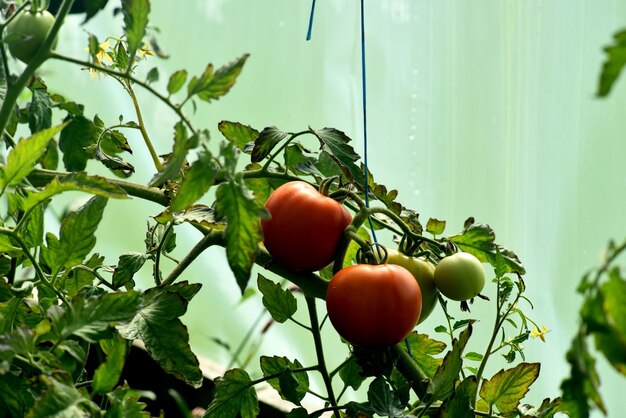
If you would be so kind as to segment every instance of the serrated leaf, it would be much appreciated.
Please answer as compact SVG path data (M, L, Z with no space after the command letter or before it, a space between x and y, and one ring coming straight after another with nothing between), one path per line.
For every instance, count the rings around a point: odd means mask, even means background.
M11 373L4 373L0 379L0 412L4 412L8 417L21 417L25 416L27 411L32 407L35 401L32 391L32 384L26 380Z
M362 369L358 364L354 356L350 356L348 362L343 365L339 372L339 376L346 386L350 387L354 390L358 390L362 383L364 382L365 378L361 373Z
M65 289L71 297L75 297L83 287L92 286L95 279L95 276L90 272L80 269L74 269L67 278L65 284ZM103 265L104 258L97 253L94 253L83 265L91 269L93 269Z
M260 359L260 364L264 377L280 375L278 378L274 377L267 381L274 389L278 391L282 398L295 404L299 405L309 389L309 383L308 374L301 372L294 373L293 371L304 367L297 359L293 362L284 357L273 356L273 357L262 356Z
M511 369L506 370L502 369L489 380L483 380L480 390L480 395L490 406L495 405L501 413L506 413L513 412L519 404L521 399L525 396L533 382L537 379L540 371L540 363L521 363Z
M122 0L122 10L124 18L124 28L128 42L128 53L130 57L134 56L136 51L142 46L148 22L148 16L150 12L150 4L149 0Z
M216 100L227 93L235 83L238 76L242 70L244 64L249 56L249 54L244 54L243 56L222 66L215 71L210 79L196 87L196 93L199 99L209 102L212 100Z
M223 377L215 379L216 391L215 397L208 407L205 417L210 418L235 418L239 416L242 418L255 418L260 412L257 395L253 387L251 379L245 370L241 369L233 369L226 372Z
M477 388L476 376L470 376L461 382L456 388L453 395L443 402L441 410L441 418L474 418L475 416L473 411L475 400L475 395Z
M425 334L420 334L413 332L407 336L406 341L410 350L410 354L415 362L426 374L430 378L432 378L443 360L440 358L435 358L434 356L442 353L446 347L445 343L429 338L429 336Z
M171 75L168 81L167 90L170 95L178 92L184 85L187 79L188 74L186 70L182 69L175 72Z
M142 308L129 323L118 326L121 335L128 340L141 339L144 343L149 354L162 368L166 372L196 388L201 386L203 378L197 358L190 348L188 331L179 318L186 312L188 301L181 293L180 289L158 288L153 288L146 291Z
M119 337L110 340L109 347L106 354L106 360L98 366L94 373L92 388L94 393L100 394L104 394L113 390L119 381L125 362L127 349L127 342Z
M444 232L446 223L446 221L440 220L434 218L430 218L427 222L426 227L426 231L434 235L440 235Z
M35 168L35 164L42 156L46 150L49 142L52 138L55 135L65 127L65 123L36 133L26 139L21 139L10 152L7 158L7 162L0 177L0 189L17 184Z
M626 30L622 30L613 34L613 44L610 45L604 48L606 55L606 59L604 63L600 74L597 95L600 97L604 97L608 95L623 69L626 64Z
M65 167L68 171L83 171L91 155L85 150L96 143L100 134L101 130L95 126L93 122L81 115L77 115L70 118L66 119L69 123L64 127L60 134L59 143L59 147L63 154L63 160Z
M365 183L365 177L363 172L355 163L360 157L349 144L350 138L341 131L333 128L324 128L320 130L311 130L320 141L322 145L322 149L326 151L338 164L344 173L350 177L358 185L363 186Z
M0 362L11 362L15 355L25 355L34 350L35 344L35 336L33 330L26 327L20 327L9 333L3 334L0 335Z
M28 122L31 133L36 133L36 132L51 128L52 124L52 113L50 96L45 89L34 89L32 92L32 97L28 107Z
M258 276L258 285L259 291L263 294L262 303L275 321L282 323L289 319L297 310L297 302L292 293L288 290L283 289L280 285L269 280L260 274Z
M230 181L219 185L216 194L216 209L219 216L227 220L225 234L227 259L242 293L247 286L252 266L256 258L256 254L261 237L259 220L265 215L265 210L256 200L244 184L240 181Z
M179 189L170 206L171 212L176 212L188 208L204 195L214 183L215 179L216 171L215 165L211 156L206 152L201 152L198 158L185 173Z
M119 258L118 263L113 273L112 280L112 284L115 289L117 289L125 285L132 280L134 276L142 267L147 259L146 254L133 252L121 255Z
M63 220L61 224L59 238L50 233L46 236L47 246L42 248L42 256L48 266L55 274L63 268L68 268L80 264L93 248L96 242L94 234L102 217L107 201L104 197L94 196L86 203L75 211L69 213Z
M57 177L53 178L40 192L30 193L21 206L22 210L27 211L47 200L55 195L68 191L80 191L107 198L123 199L128 197L127 193L118 186L99 176L89 176L84 173L72 173L60 179Z
M103 418L150 418L151 414L143 410L148 406L144 403L139 401L141 398L146 396L146 392L141 392L131 389L125 384L123 386L119 386L112 392L107 393L106 397L110 405Z
M261 131L254 141L254 146L252 151L251 160L253 162L259 162L269 155L276 145L288 137L287 133L280 130L275 127L267 127Z
M149 184L150 186L157 187L163 185L166 181L170 180L179 174L184 163L188 151L193 140L193 136L189 138L187 136L187 130L183 122L176 123L175 130L173 150L168 159L161 169L151 180Z
M218 124L218 128L224 137L242 151L244 151L249 143L253 143L259 134L259 131L247 125L244 125L238 122L222 121Z
M404 417L404 408L402 403L383 378L379 376L370 384L368 391L368 400L371 407L374 412L379 415L389 417Z
M36 401L32 409L27 413L26 418L50 417L81 417L86 416L86 412L79 406L89 402L74 386L67 385L53 378L43 375L38 377L45 386L43 393Z
M460 234L448 237L448 239L458 246L463 251L471 254L477 257L480 261L489 263L496 266L496 256L498 250L505 261L507 268L507 272L517 272L522 275L525 274L525 269L517 256L511 251L495 243L495 233L488 225L484 224L472 223Z
M454 390L455 385L462 367L462 357L463 351L472 333L472 324L468 324L468 327L460 334L458 340L453 340L452 348L445 356L442 363L437 369L428 387L427 392L430 397L437 400L444 400L451 396Z

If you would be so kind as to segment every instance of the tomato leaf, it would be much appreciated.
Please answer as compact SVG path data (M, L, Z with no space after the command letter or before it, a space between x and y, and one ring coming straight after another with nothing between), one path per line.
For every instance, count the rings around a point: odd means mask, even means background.
M496 252L500 252L506 264L507 272L517 272L520 274L525 274L525 270L519 258L511 251L495 243L495 233L487 224L472 223L460 234L448 237L448 239L458 246L463 251L469 253L477 257L480 261L489 263L496 266Z
M49 417L56 416L60 417L85 416L85 412L80 405L91 404L93 408L98 408L89 401L72 385L67 385L55 379L45 375L40 375L39 379L44 385L43 393L36 401L33 407L28 412L27 416L32 417Z
M219 377L215 380L216 390L215 397L208 407L205 417L210 418L235 418L239 416L242 418L255 418L260 412L257 395L250 378L247 372L242 369L231 369L225 373L223 377Z
M272 378L267 381L274 389L278 391L282 398L300 406L300 403L309 390L309 379L307 374L302 372L293 372L304 367L297 359L293 362L284 357L272 356L274 357L261 356L260 364L265 378L278 375L280 376Z
M187 86L187 98L197 95L201 100L209 102L217 99L227 93L234 84L244 65L249 55L245 53L242 57L224 65L214 72L213 64L208 64L203 73L198 77L194 76Z
M41 253L42 257L46 264L51 269L54 274L58 273L63 267L68 268L80 264L93 248L96 242L95 234L107 203L107 199L99 196L94 196L86 203L76 210L69 213L63 220L61 224L59 238L51 233L46 234L47 247L42 247Z
M147 259L146 254L134 252L121 255L116 266L112 276L112 284L115 289L117 289L127 284L132 281L134 274L138 272L144 264Z
M607 56L601 71L597 93L598 97L604 97L608 95L623 69L626 64L626 30L622 30L613 34L614 43L604 48L604 50Z
M441 364L437 369L427 389L427 394L432 398L438 400L444 400L451 396L454 391L455 383L457 380L462 367L462 353L472 333L472 324L470 323L465 330L460 333L458 340L456 338L452 344L452 348L445 356Z
M107 393L106 397L110 405L104 418L120 417L131 418L150 418L151 414L143 410L148 406L144 403L139 401L141 397L146 397L146 392L137 391L130 389L126 383L117 387L116 387L114 391Z
M446 221L440 220L434 218L430 218L427 222L426 227L426 231L434 235L441 235L444 231L446 223Z
M489 380L483 380L480 390L480 395L490 406L495 405L501 413L510 413L514 411L519 404L521 399L525 396L533 382L537 379L540 369L540 363L520 363L516 367L505 370L503 369L498 372Z
M429 378L433 378L438 368L442 363L443 359L432 357L435 355L442 353L446 347L445 343L430 338L425 334L418 334L417 332L413 332L407 336L406 341L409 347L411 356L415 362L426 374Z
M153 288L146 291L141 309L129 323L118 326L121 336L129 340L142 339L149 354L161 367L165 372L169 373L196 388L200 387L203 379L198 360L189 346L189 335L186 327L179 319L186 311L190 295L182 291L190 286L191 294L198 291L199 286L180 283L178 287L158 288Z
M370 406L375 413L382 416L391 417L404 417L404 408L402 403L386 382L384 378L378 375L371 383L368 390L368 399Z
M214 183L216 171L212 157L206 150L199 153L198 158L185 173L179 189L170 206L171 212L176 212L188 208L205 194Z
M182 69L175 72L170 76L167 86L167 90L170 95L178 92L184 85L187 79L188 74L186 70Z
M48 93L46 89L37 88L32 90L32 96L31 101L28 106L28 122L31 133L35 133L50 128L52 125L52 112L50 95Z
M349 360L343 365L339 372L339 376L346 386L350 387L354 390L358 390L366 378L361 374L362 370L358 364L354 356L350 356Z
M257 130L247 125L244 125L238 122L222 121L218 124L218 128L223 135L229 142L233 143L236 147L242 151L244 151L248 145L248 144L253 143L260 133Z
M304 148L299 144L291 144L284 150L285 167L287 170L299 175L305 174L323 177L322 173L315 167L316 159L313 158L304 154Z
M119 381L125 363L127 348L127 342L119 337L108 340L110 343L110 348L106 354L106 360L98 366L94 374L92 387L94 393L104 394L113 390ZM103 340L101 344L105 341Z
M196 139L194 136L187 138L187 129L182 121L176 124L175 129L173 150L169 155L166 162L160 170L151 180L149 184L150 186L157 187L163 185L164 183L180 174L180 171L185 161L187 153Z
M267 127L262 130L254 141L254 146L252 151L251 160L253 162L259 162L269 155L276 145L288 137L287 133L280 130L275 127Z
M66 126L63 124L36 133L27 139L21 139L9 153L6 164L0 176L0 189L17 184L25 177L32 172L35 164L42 156L46 150L49 142L53 136Z
M280 323L282 323L289 319L297 310L297 301L291 292L282 288L279 284L271 281L260 274L258 276L258 286L259 290L263 295L262 302L274 320Z
M122 9L125 25L124 29L127 36L128 44L128 55L132 57L142 45L144 37L146 33L146 29L148 22L148 16L150 12L150 4L149 0L122 0Z
M441 410L441 418L474 418L475 416L472 410L474 407L474 399L477 387L476 376L470 376L461 382L456 388L453 395L443 402Z
M0 380L0 411L4 412L7 416L17 417L22 416L32 407L35 401L32 391L32 383L11 373L5 373Z
M61 131L59 142L59 147L63 154L63 161L65 166L68 171L83 171L91 155L85 150L97 142L101 129L97 128L93 122L81 115L77 115L65 120L70 122Z
M220 219L226 217L227 223L225 234L227 259L242 293L246 288L249 278L251 269L255 259L261 236L259 219L265 215L265 211L239 177L237 179L221 184L218 188L216 194L216 209Z
M320 141L323 150L327 152L340 167L344 173L358 185L362 187L365 183L364 173L355 163L360 157L349 144L350 138L341 131L333 128L324 128L320 130L310 130Z

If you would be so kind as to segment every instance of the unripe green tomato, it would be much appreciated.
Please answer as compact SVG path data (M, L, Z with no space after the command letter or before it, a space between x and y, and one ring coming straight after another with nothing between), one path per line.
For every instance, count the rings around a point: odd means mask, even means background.
M30 11L23 11L17 16L7 25L5 38L9 49L12 55L23 62L28 64L32 59L45 39L55 20L54 16L47 11L33 13ZM51 48L54 49L57 42L56 37Z
M435 268L434 277L434 281L436 286L443 295L450 299L457 301L463 301L471 299L478 295L483 289L485 282L485 272L481 262L474 256L468 253L460 252L443 258Z
M422 309L418 324L424 321L433 311L438 301L438 291L434 282L434 267L431 263L419 258L410 257L397 251L392 249L388 249L388 256L387 263L392 264L399 265L407 269L414 277L420 286L422 297Z

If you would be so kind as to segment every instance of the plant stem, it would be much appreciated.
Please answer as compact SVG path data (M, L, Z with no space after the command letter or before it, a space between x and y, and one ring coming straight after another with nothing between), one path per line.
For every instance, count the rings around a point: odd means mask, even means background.
M149 135L146 129L141 110L135 93L132 87L132 84L128 80L125 84L126 89L130 96L134 107L137 118L137 122L139 126L140 131L145 144L149 151L154 164L157 171L161 171L162 165L158 155L149 137Z
M332 407L336 407L337 403L335 397L332 386L332 382L327 369L324 357L323 349L320 332L315 299L309 296L305 297L311 323L312 334L313 336L318 363L318 369L324 382L327 392L329 401ZM338 412L334 410L334 416L338 418L340 417Z
M274 161L277 156L296 138L304 134L308 133L308 131L302 131L304 132L293 133L268 159L261 169L261 171L268 171L270 165L272 161Z
M407 380L411 383L411 387L418 397L422 400L427 396L427 389L430 382L429 378L426 374L415 362L401 344L397 344L391 347L398 357L397 368Z

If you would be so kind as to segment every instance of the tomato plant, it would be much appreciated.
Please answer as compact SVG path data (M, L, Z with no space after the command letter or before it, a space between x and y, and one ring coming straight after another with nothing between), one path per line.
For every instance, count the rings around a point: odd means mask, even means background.
M32 59L39 49L55 21L54 16L46 10L35 12L28 10L20 13L7 25L6 30L7 43L10 51L13 56L25 63L29 63ZM52 50L56 46L57 38L52 43Z
M418 324L422 323L432 312L437 304L438 300L438 291L434 282L434 273L435 267L427 261L422 259L408 256L392 249L387 249L388 253L387 263L392 264L399 265L405 268L414 276L420 287L422 299L422 308Z
M420 288L412 274L403 267L391 264L373 265L359 264L344 268L334 275L328 287L326 301L329 318L337 331L344 339L358 346L385 346L395 344L403 340L416 325L422 309L422 297Z
M463 301L471 299L477 296L482 290L485 284L485 274L484 269L480 261L474 256L468 253L463 252L459 252L443 258L436 267L434 273L434 282L439 291L445 296L450 299L458 301Z
M271 218L261 221L264 245L276 261L291 270L298 272L319 270L332 262L345 229L349 224L352 218L348 210L336 201L322 194L308 183L300 181L293 181L284 184L277 188L266 201L265 206Z

